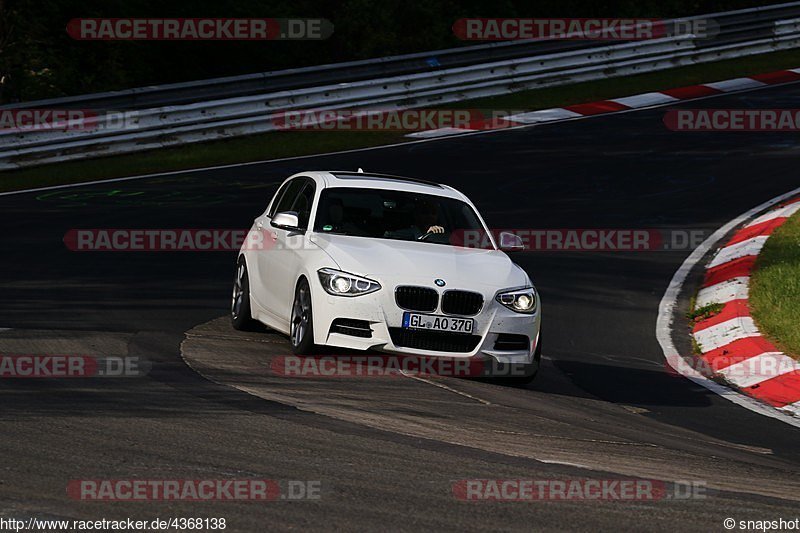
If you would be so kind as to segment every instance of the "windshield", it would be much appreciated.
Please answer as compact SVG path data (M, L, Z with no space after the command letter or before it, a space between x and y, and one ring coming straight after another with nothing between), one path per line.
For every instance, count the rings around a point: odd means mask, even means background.
M390 190L361 188L332 188L322 191L314 227L315 232L334 234L462 246L465 235L476 234L485 235L485 230L475 212L468 204L456 199L432 195Z

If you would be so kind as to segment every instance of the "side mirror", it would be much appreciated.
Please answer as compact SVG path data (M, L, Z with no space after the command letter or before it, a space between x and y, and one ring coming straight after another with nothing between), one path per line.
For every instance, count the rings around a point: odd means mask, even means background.
M297 213L289 211L290 212L285 212L277 213L273 218L271 222L272 226L288 230L299 230L299 221Z
M513 233L509 232L501 232L499 235L499 246L501 250L512 251L521 251L525 249L524 243L521 237Z

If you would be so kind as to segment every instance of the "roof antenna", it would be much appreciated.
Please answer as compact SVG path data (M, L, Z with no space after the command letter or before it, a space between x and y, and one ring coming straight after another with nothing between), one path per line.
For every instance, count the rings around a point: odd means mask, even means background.
M357 173L361 173L362 174L364 173L363 169L359 167L357 171Z

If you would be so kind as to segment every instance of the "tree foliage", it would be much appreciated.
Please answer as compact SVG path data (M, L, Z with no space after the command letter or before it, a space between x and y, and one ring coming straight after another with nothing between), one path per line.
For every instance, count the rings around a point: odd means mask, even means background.
M775 2L671 0L604 0L594 2L569 0L430 0L415 2L391 0L174 0L169 3L159 0L0 0L0 102L11 102L249 73L452 47L465 44L454 37L450 28L456 19L466 17L674 17ZM334 35L325 41L205 42L144 41L77 41L70 38L65 29L69 19L82 17L323 17L334 23Z

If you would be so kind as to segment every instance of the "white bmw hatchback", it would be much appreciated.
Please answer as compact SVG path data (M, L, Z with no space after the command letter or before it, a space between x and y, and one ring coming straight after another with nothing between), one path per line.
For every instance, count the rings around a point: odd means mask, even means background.
M298 173L284 181L262 215L256 218L238 257L231 314L234 328L245 329L252 319L289 336L295 354L311 354L320 346L439 357L476 358L500 367L523 368L513 381L530 381L537 374L541 350L541 302L528 274L503 252L468 197L448 186L409 178L359 172L315 171ZM512 233L500 233L502 249L522 249L522 241Z

